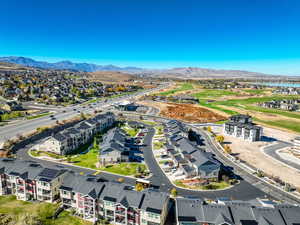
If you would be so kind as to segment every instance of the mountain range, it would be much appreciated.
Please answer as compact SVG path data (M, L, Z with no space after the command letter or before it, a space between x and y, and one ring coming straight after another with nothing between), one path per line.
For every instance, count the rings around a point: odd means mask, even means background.
M29 67L33 67L45 69L52 69L67 70L82 71L86 72L105 71L135 71L142 70L142 69L134 67L119 67L112 65L101 65L85 63L76 63L69 61L62 61L54 63L51 63L43 61L37 61L30 58L22 57L8 56L10 57L0 57L0 62L4 62L17 64Z
M187 67L167 69L146 69L135 67L120 67L113 65L101 65L86 63L76 63L69 61L62 61L54 63L51 63L43 61L37 61L33 59L24 57L8 56L10 57L0 57L0 62L12 63L24 66L31 67L46 69L53 69L68 70L89 72L104 71L116 71L125 72L138 75L147 76L163 77L172 78L188 79L211 78L250 78L271 77L277 77L281 75L273 75L256 72L252 72L240 70L222 70L194 67Z

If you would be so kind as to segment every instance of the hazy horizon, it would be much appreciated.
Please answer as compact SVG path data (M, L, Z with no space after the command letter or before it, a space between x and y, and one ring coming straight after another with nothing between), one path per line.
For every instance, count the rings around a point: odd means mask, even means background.
M264 1L250 0L243 1L237 0L214 0L207 2L200 2L196 0L167 0L163 1L155 0L147 1L129 0L93 1L75 0L70 4L66 1L47 1L29 0L25 2L14 0L1 3L2 12L0 16L0 56L20 56L29 57L37 60L53 62L66 60L99 64L111 64L122 67L129 66L148 68L198 67L205 68L243 70L271 74L294 75L300 75L300 44L299 40L300 34L300 2L296 0L268 0Z

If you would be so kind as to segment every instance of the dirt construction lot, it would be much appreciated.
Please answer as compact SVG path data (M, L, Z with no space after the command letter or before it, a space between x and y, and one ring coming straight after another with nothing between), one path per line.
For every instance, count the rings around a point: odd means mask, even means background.
M231 147L233 155L235 155L249 164L258 169L269 175L277 176L282 180L289 183L294 185L300 189L300 172L296 170L286 166L282 164L270 157L264 154L261 150L262 147L271 144L275 144L275 143L262 141L256 142L252 142L244 141L235 137L225 136L225 142ZM264 128L264 135L268 137L276 138L284 141L288 141L294 138L297 135L290 134L276 129L268 128ZM221 134L221 128L214 128L214 130L217 134Z
M162 102L144 101L139 103L160 109L160 115L166 117L170 118L183 120L190 123L204 123L221 121L227 119L227 118L223 116L208 109L201 107L197 105L187 104L165 103Z

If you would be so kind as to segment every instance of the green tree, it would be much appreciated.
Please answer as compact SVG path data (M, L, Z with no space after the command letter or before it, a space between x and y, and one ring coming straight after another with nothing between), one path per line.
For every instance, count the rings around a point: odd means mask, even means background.
M219 135L217 136L216 137L216 141L220 142L218 143L223 143L224 141L224 136L220 135Z
M176 188L172 188L170 192L170 193L173 197L177 197L178 193Z
M207 131L211 133L212 131L212 130L211 126L208 126L207 129Z
M144 188L142 184L141 183L137 183L135 186L136 191L142 191Z

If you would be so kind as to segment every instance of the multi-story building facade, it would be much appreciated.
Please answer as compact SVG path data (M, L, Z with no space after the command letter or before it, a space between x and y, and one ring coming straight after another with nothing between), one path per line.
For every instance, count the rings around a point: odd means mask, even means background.
M168 194L150 189L146 189L139 192L134 190L132 186L122 183L106 181L97 176L86 176L77 174L74 172L61 169L44 167L36 162L13 159L0 159L0 195L16 195L17 199L25 201L33 200L49 202L53 202L60 199L63 207L67 209L73 209L77 215L88 221L95 222L102 219L108 220L110 224L123 225L164 225L172 204ZM242 201L231 201L223 199L215 201L206 202L202 200L195 199L175 198L176 220L177 224L184 225L298 225L300 222L300 207L296 205L279 204L271 201L253 200L248 202Z
M224 124L223 128L223 132L225 135L232 136L243 139L244 140L251 141L259 141L261 138L263 131L262 127L260 127L256 125L252 122L252 120L251 116L245 115L234 115L229 118L229 121Z
M98 115L94 118L83 121L79 123L74 126L48 137L32 148L34 149L44 151L52 152L57 154L64 155L68 154L75 150L80 146L86 143L92 139L95 134L113 126L115 122L115 117L113 113L108 112L108 113Z
M0 159L0 176L1 180L0 185L0 195L6 195L11 194L16 195L17 199L26 201L29 200L36 200L48 202L52 202L59 198L59 188L61 184L66 171L52 168L46 168L34 162L28 161L23 161L12 159Z

